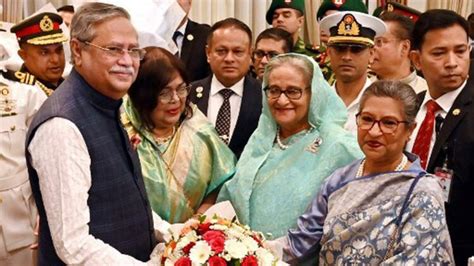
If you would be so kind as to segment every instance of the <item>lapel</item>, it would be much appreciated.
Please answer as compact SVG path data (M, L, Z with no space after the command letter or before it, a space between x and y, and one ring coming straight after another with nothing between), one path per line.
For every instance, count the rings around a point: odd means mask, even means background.
M211 75L201 81L196 83L193 90L194 102L203 113L203 114L207 116L207 113L209 98L211 86L212 75ZM201 97L197 97L197 96L200 92L202 95Z
M182 46L181 55L180 54L181 59L185 65L188 65L190 58L192 54L192 50L194 43L194 38L191 38L191 40L188 39L188 35L189 35L193 36L194 32L194 28L196 23L188 19L188 23L185 29Z
M252 115L254 115L254 106L253 102L255 97L255 93L253 93L253 89L250 83L248 76L246 76L244 82L244 87L242 97L241 105L238 117L234 131L230 144L238 140L240 133L246 131L247 123L252 120ZM262 99L257 99L260 100Z
M437 157L450 136L458 124L468 112L468 108L472 101L473 94L472 91L474 88L474 80L470 78L461 92L455 100L451 108L447 114L442 126L439 134L436 139L435 143L432 150L429 162L427 169L431 169L434 168ZM457 108L459 111L454 112ZM452 114L454 113L458 115Z

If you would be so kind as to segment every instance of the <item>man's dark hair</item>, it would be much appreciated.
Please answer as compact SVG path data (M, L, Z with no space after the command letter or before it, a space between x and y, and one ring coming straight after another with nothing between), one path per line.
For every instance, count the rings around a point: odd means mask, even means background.
M226 18L226 19L219 21L212 25L211 30L208 36L207 41L207 45L210 45L213 37L213 33L219 29L228 28L234 28L239 29L243 31L248 35L249 39L249 45L251 45L252 41L252 33L249 27L243 22L237 19L233 18Z
M56 10L59 12L61 11L73 13L75 12L74 9L75 8L71 5L65 5L60 7Z
M468 19L469 29L469 35L471 39L474 39L474 13L472 13L468 16L467 21Z
M278 42L282 40L284 44L283 47L284 52L286 53L290 52L293 48L293 42L292 35L288 32L279 28L268 28L260 33L257 38L256 40L256 44L258 44L260 40L265 39L271 39Z
M403 40L409 40L412 44L412 34L414 27L414 23L412 20L405 16L392 12L384 12L380 17L381 20L385 22L392 22L397 24L397 26L394 31L394 34L398 39Z
M433 9L425 12L421 15L415 24L412 36L413 42L413 49L417 50L421 50L424 40L426 34L430 31L440 29L444 29L452 26L457 25L461 26L465 31L467 36L469 36L469 26L467 21L461 16L453 11L449 10L441 9Z

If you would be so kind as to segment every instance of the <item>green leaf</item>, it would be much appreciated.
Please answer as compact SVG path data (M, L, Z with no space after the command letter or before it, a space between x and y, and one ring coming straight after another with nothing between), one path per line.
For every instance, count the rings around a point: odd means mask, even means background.
M202 223L206 220L206 215L201 215L199 218L199 222Z

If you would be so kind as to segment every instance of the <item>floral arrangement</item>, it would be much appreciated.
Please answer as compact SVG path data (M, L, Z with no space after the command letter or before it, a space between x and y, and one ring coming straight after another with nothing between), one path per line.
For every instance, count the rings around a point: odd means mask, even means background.
M189 220L182 229L178 236L175 237L167 243L161 257L161 264L166 266L171 265L183 266L200 265L219 266L234 265L239 266L275 265L279 264L278 259L269 251L262 246L264 239L262 234L251 231L249 227L239 224L238 222L232 221L215 216L209 219L205 216L201 216L198 218Z

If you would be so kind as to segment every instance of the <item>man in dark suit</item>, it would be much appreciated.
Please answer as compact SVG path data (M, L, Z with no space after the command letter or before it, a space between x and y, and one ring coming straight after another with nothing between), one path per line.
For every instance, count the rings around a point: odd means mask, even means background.
M213 25L208 39L206 52L213 74L206 78L192 83L190 98L215 126L218 133L222 140L227 143L236 156L239 157L250 136L257 126L262 106L262 91L260 83L253 78L247 75L251 62L251 44L252 36L250 28L238 19L229 18L218 22Z
M428 92L419 94L420 108L416 117L417 127L414 132L413 138L408 144L407 148L420 156L421 162L428 172L436 174L440 180L446 182L444 188L446 203L446 216L452 243L455 261L457 265L467 265L468 258L474 255L474 214L472 207L474 200L474 166L472 157L474 153L474 72L469 78L469 52L468 25L466 20L454 12L447 10L429 10L421 15L416 24L413 32L414 42L413 60L416 67L421 70L428 84ZM447 174L452 174L452 178L443 180L442 176Z
M185 18L181 22L173 36L173 38L178 48L179 57L185 65L188 76L191 81L194 81L202 79L208 76L211 72L207 60L205 48L206 48L206 41L210 31L210 26L206 24L200 24L193 21L188 18L192 0L177 0L178 4L182 7L186 14Z

